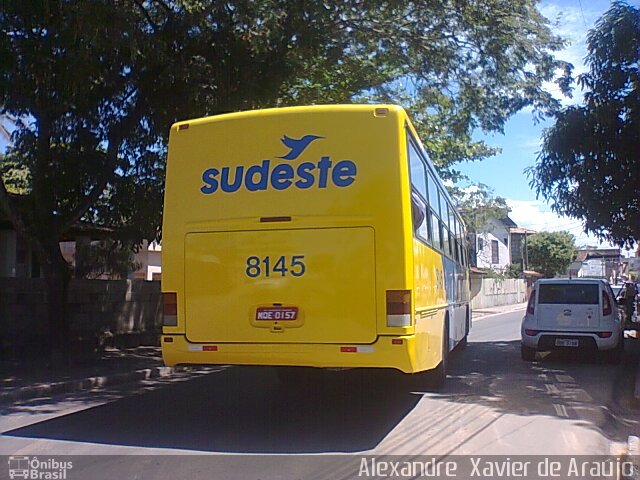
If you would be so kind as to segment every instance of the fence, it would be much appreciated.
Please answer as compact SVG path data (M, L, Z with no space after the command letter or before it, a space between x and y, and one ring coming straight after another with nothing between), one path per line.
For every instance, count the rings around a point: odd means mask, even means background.
M73 339L83 338L94 339L99 335L104 340L122 346L153 345L157 344L162 322L160 282L155 281L129 280L113 281L72 279L69 287L68 306L68 315ZM48 333L47 316L46 284L43 279L17 278L0 278L0 352L14 351L41 338Z

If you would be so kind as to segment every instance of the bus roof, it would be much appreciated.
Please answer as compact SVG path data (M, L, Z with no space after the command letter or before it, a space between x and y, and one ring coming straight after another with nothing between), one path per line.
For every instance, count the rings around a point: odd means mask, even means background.
M278 107L263 109L242 111L215 115L175 122L171 128L178 128L182 125L189 124L202 124L225 121L257 116L265 116L295 114L318 112L330 112L337 113L342 112L369 111L379 109L388 109L389 112L396 112L407 116L405 111L401 106L390 104L346 104L328 105L323 105Z

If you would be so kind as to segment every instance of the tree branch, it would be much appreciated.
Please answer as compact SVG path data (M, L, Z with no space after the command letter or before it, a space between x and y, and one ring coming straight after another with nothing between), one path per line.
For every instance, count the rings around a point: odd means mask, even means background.
M106 156L106 164L103 170L100 178L96 184L91 190L82 203L66 218L60 223L60 231L65 232L87 212L91 206L95 204L103 193L109 183L114 177L117 164L117 157L121 139L118 138L110 143Z

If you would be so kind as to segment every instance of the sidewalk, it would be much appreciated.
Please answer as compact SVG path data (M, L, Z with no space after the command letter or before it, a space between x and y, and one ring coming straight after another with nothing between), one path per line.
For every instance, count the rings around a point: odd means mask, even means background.
M527 302L520 303L490 307L478 309L472 309L472 320L475 321L483 318L489 316L506 313L514 312L526 309Z
M100 359L95 360L57 370L34 366L26 362L18 362L0 361L0 405L13 403L18 401L88 390L171 375L176 372L187 370L183 367L165 367L162 361L160 348L147 346L128 349L107 349Z

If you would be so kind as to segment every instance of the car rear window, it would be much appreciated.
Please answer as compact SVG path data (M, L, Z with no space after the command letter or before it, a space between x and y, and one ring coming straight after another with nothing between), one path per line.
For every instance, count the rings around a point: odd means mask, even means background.
M541 284L539 290L538 304L599 304L599 290L598 285L592 284Z

